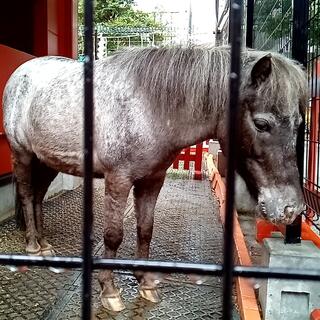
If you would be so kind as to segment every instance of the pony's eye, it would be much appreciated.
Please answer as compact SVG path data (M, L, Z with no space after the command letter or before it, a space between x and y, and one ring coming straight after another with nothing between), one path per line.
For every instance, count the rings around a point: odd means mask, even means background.
M254 119L254 123L257 130L261 132L266 132L270 131L271 127L268 121L264 119Z

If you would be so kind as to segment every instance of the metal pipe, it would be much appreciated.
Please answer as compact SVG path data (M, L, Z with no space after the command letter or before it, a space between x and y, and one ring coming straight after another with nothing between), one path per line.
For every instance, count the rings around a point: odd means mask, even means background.
M293 18L292 41L292 58L298 61L306 67L307 63L308 37L308 14L309 0L293 0ZM305 123L303 122L299 129L297 140L297 163L299 168L301 188L303 188L303 177L304 155L304 141ZM301 242L301 215L296 218L293 224L286 227L285 238L285 243L292 244Z
M224 241L224 256L223 293L223 315L226 320L231 319L232 315L232 299L233 257L233 250L234 208L235 183L236 147L238 144L237 140L238 114L239 87L240 83L240 66L241 44L242 1L243 0L231 0L230 17L230 28L231 56L230 82L229 101L228 124L228 135L227 154L228 158L227 163L227 180L226 209L225 218Z
M93 15L93 0L84 0L84 8L85 12L84 27L85 34L84 43L84 52L85 56L84 65L84 195L83 199L84 207L83 225L82 268L82 319L91 319L91 304L92 282L92 241L93 211L92 207L93 203L92 199L93 195L93 158L92 154L93 146L93 84Z
M253 48L253 34L254 16L254 0L247 0L247 18L246 25L247 23L246 32L246 47L251 48Z
M222 265L215 264L174 262L168 261L121 259L109 259L93 258L92 265L92 269L108 269L131 270L151 271L163 273L173 273L196 274L215 276L221 276L224 271ZM320 281L320 269L300 269L288 267L289 268L250 266L235 266L232 271L232 275L248 278L279 278L284 279L307 280ZM83 258L79 257L48 257L40 256L12 255L0 254L0 265L17 266L30 266L47 267L64 268L68 269L73 268L81 268L83 264Z

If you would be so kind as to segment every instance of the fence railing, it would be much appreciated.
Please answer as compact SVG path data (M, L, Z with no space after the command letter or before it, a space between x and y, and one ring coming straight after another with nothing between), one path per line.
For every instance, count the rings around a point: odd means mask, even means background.
M93 35L94 57L98 59L108 56L119 50L124 48L137 47L158 46L172 44L176 41L176 30L172 28L162 27L163 28L145 27L110 27L102 25L94 27ZM78 54L80 59L83 59L84 55L84 40L85 36L83 27L79 27Z
M199 180L203 179L202 178L202 167L203 153L208 151L208 147L207 143L209 142L204 142L188 148L185 148L178 156L173 163L173 169L180 169L180 162L184 163L183 164L183 169L186 170L190 170L191 168L190 164L193 163L194 165L193 167L194 179Z
M319 116L320 112L320 79L320 62L319 58L320 44L320 31L319 27L320 23L320 1L316 0L311 0L309 3L308 28L308 46L307 69L309 80L310 93L309 106L306 112L305 152L304 162L305 160L304 175L305 196L308 209L307 212L307 221L315 232L320 236L320 165L319 152L320 138L319 129L320 120Z
M254 47L261 50L271 50L279 52L287 56L291 56L292 34L292 21L293 17L292 2L291 0L274 0L270 1L262 0L255 1L254 13Z

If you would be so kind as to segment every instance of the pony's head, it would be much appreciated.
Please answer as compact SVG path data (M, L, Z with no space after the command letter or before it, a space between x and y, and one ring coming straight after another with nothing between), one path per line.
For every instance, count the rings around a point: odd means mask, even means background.
M297 135L301 134L303 113L307 103L307 83L306 74L297 63L277 54L268 54L260 52L248 51L248 56L244 58L244 65L240 90L239 137L237 148L237 171L245 181L251 195L257 202L258 212L273 223L279 223L290 224L303 211L304 205L303 196L299 180L299 173L297 165Z

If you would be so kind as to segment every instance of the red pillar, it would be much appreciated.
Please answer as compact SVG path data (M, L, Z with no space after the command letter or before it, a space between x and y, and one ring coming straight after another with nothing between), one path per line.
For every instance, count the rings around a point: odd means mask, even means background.
M34 53L36 56L51 55L58 55L73 58L77 58L77 0L36 0L34 7Z

